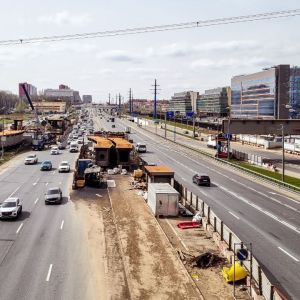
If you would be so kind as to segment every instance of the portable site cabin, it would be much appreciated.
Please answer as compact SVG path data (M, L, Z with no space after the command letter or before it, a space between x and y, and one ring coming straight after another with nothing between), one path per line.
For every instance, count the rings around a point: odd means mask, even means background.
M146 175L146 180L148 184L151 183L168 183L173 186L174 176L174 171L168 167L163 165L161 166L146 166L144 167Z
M179 207L179 199L180 195L170 184L166 183L149 183L148 188L147 198L147 202L152 211L156 217L163 216L177 216Z

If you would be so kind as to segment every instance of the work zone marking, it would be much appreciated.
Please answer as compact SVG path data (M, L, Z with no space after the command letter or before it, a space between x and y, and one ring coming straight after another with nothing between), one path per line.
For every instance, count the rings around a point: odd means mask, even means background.
M34 203L35 204L37 204L38 200L39 202L39 197L38 199L37 197Z
M23 227L23 223L21 223L16 232L16 234L18 234L22 228Z
M277 248L287 255L293 259L294 261L299 262L299 260L288 252L282 248L280 247Z
M53 264L50 264L47 275L46 280L46 282L49 282L52 270Z
M62 230L64 225L64 220L62 220L60 228L60 230Z
M234 217L239 220L240 218L230 211L227 212L232 215Z
M219 185L219 188L230 194L238 199L243 202L254 208L264 214L268 216L274 220L284 225L290 229L291 229L297 233L300 234L300 230L296 227L274 215L268 211L265 210L261 207L244 198L244 197L233 192L224 187Z

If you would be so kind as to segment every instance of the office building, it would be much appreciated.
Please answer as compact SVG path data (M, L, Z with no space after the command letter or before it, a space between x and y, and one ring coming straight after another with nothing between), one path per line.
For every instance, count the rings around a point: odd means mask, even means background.
M289 104L290 76L291 70L289 65L278 65L253 74L234 76L231 81L231 87L232 91L231 96L231 117L234 118L279 119L287 119L289 115L289 110L285 107Z
M22 83L19 83L19 97L21 98L25 98L26 96L23 88L24 87L20 86L24 84L27 91L30 97L31 96L36 96L37 94L37 88L31 84L26 82Z
M62 114L66 112L66 103L62 101L35 101L37 102L33 102L34 107L37 109L38 113L62 113Z
M60 85L61 88L57 89L45 89L44 91L44 95L46 98L63 100L73 104L76 104L81 103L81 98L79 92L72 89L64 85Z
M230 87L220 87L213 89L205 90L205 93L200 95L199 96L197 100L197 111L199 115L222 117L227 115L228 111L229 100L231 96L231 91Z
M197 104L197 99L200 93L191 91L187 91L185 92L175 93L171 98L169 105L169 111L172 111L177 114L184 115L185 115L194 111L196 114Z
M299 119L300 117L300 67L295 67L291 68L290 76L289 93L289 107L290 105L289 113L289 117L293 119Z
M83 95L82 98L83 103L89 104L87 103L92 103L92 95Z

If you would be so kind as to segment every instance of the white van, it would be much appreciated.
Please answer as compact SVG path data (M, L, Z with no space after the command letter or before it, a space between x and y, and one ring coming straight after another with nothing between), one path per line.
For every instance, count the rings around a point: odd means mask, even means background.
M136 151L140 153L146 153L147 151L146 144L142 143L137 143L136 147Z
M70 143L70 147L69 151L72 152L78 152L79 149L78 144L78 143L73 141Z

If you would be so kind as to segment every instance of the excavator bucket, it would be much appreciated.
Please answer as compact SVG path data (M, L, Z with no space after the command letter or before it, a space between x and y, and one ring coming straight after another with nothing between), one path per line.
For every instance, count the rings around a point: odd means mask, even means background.
M244 267L239 264L239 262L235 262L235 272L234 270L234 266L233 264L230 268L224 267L223 268L223 276L226 281L226 282L231 283L229 282L237 281L241 280L247 277L247 272Z

